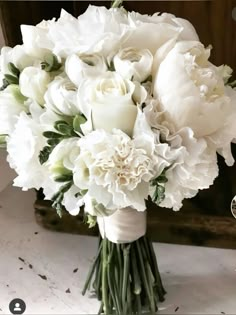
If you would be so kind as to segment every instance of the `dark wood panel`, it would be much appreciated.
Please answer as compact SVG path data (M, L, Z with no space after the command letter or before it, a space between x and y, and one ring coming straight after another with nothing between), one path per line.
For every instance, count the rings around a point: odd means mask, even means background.
M207 215L201 215L197 212L194 213L192 204L187 201L185 209L189 212L175 212L161 209L149 203L148 208L147 233L151 240L160 242L180 244L186 244L202 246L219 247L236 249L236 224L235 219L231 217ZM51 203L47 201L37 200L35 203L35 215L37 223L45 228L53 231L85 235L96 236L98 235L98 229L97 227L89 229L84 223L82 214L74 217L68 214L69 213L64 210L62 218L59 218L54 208L51 208Z

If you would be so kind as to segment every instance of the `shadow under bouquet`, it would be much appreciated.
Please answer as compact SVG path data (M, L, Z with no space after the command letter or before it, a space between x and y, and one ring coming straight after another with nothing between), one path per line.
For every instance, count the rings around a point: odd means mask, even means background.
M99 250L86 280L83 295L91 285L101 303L100 314L139 314L146 312L156 313L158 301L163 301L165 293L161 280L153 247L146 235L146 201L151 200L160 206L177 210L181 208L183 199L195 196L199 190L208 188L218 175L217 152L224 157L228 166L233 165L234 161L231 152L231 143L236 137L236 92L230 79L233 70L226 66L215 67L209 60L211 48L205 48L199 39L193 26L187 21L166 13L150 16L128 11L115 5L110 10L103 7L90 6L84 14L76 18L62 10L60 18L42 22L35 26L21 25L23 44L12 48L6 47L2 48L0 60L1 74L0 113L0 124L1 144L6 145L9 165L18 173L13 183L24 190L42 188L46 199L53 201L53 206L60 216L63 207L72 215L77 215L82 207L88 224L92 226L97 223L100 231Z

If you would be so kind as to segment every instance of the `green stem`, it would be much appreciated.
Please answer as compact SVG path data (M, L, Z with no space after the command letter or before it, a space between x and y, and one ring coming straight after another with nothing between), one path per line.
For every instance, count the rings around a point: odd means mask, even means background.
M133 284L133 290L134 294L138 295L140 294L142 289L141 288L141 280L140 278L138 269L137 264L137 259L135 253L134 247L132 245L131 250L131 269Z
M122 298L122 288L123 272L122 260L121 253L121 246L120 244L116 244L117 253L118 261L118 267L119 273L118 271L119 279L118 288L120 288L119 293L120 298Z
M143 258L142 252L140 246L139 240L137 240L135 244L136 244L137 252L139 260L140 270L141 275L143 283L150 306L152 303L152 301L150 295L149 287L147 277L145 270L145 268Z
M137 315L141 315L141 311L142 307L141 306L141 302L140 295L136 295L136 303L137 311Z
M122 295L122 303L124 315L126 315L125 311L127 302L126 300L127 294L127 287L129 275L129 257L130 245L127 245L126 248L124 244L123 254L124 256L124 269L123 278Z
M107 257L107 246L108 240L105 238L104 237L102 244L103 244L102 249L103 247L102 256L102 299L104 307L104 310L106 314L110 314L109 299L108 294L108 290L107 271L107 262L108 264Z
M84 287L82 293L82 295L86 295L85 294L89 286L93 275L99 259L102 246L102 242L101 244L98 251L97 256L95 258L94 262L91 267L88 274Z
M157 263L156 257L153 246L152 242L148 241L150 252L153 264L155 278L157 282L157 287L161 289L159 290L158 291L159 295L159 299L162 303L164 300L164 296L166 293L166 292L163 286L159 271Z

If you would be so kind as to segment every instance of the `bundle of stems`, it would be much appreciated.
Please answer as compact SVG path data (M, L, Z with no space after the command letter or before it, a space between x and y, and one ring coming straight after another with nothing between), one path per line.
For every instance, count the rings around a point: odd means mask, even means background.
M158 309L157 305L159 301L164 301L165 290L164 290L158 268L157 262L152 243L145 236L132 243L120 244L111 243L107 238L101 239L100 237L98 252L89 272L82 294L84 295L86 291L92 288L101 304L98 314L111 315L109 314L121 315L142 314L146 313L151 314L155 314Z

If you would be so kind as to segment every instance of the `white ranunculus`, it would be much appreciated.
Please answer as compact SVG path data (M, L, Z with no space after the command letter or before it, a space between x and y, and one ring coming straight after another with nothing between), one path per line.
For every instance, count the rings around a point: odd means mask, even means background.
M79 154L78 138L68 138L70 139L65 139L60 142L53 150L49 157L48 161L46 163L52 176L52 178L62 175L70 174L74 168L75 161Z
M66 78L60 77L56 77L48 86L47 92L46 92L44 97L45 101L45 105L46 107L51 109L60 115L74 116L79 113L79 110L77 104L77 89L71 81Z
M130 139L126 134L119 130L114 129L112 133L108 133L103 130L95 130L79 140L80 154L75 162L74 175L74 183L79 188L88 190L87 194L91 199L95 199L98 204L102 204L106 209L115 210L130 206L140 211L146 211L145 198L147 198L149 190L149 182L153 175L154 162L151 154L152 150L142 146L137 142Z
M105 60L102 56L97 54L89 55L84 54L78 55L74 54L69 56L66 60L65 67L65 71L70 79L76 86L80 86L79 85L84 78L94 78L101 75L105 72L107 71L107 66Z
M44 130L40 124L31 118L25 113L21 113L17 122L14 130L9 137L7 141L8 161L11 167L15 170L18 175L14 181L14 185L20 187L24 190L27 190L32 188L39 189L44 181L48 179L48 174L45 165L41 165L38 158L40 152L46 144L46 138L42 134Z
M106 72L104 75L99 77L95 80L85 80L80 86L78 90L78 99L80 108L88 120L92 117L92 122L94 129L103 129L109 132L114 128L119 129L131 136L137 114L137 104L141 104L145 100L147 93L145 89L140 85L136 85L131 81L123 78L118 74L114 72Z
M160 100L161 109L165 112L166 118L175 125L176 131L184 127L190 127L194 132L194 136L197 138L210 135L223 127L225 120L231 112L231 104L230 99L225 92L224 82L216 67L208 61L210 51L203 46L200 42L188 42L184 41L177 43L160 65L159 69L156 74L154 82L154 96Z
M0 92L0 134L5 134L5 135L13 133L15 122L16 124L18 116L21 112L25 112L29 111L24 101L24 97L21 94L17 85L9 85L6 89Z
M130 79L140 82L144 81L151 73L153 58L151 52L147 49L139 50L135 48L129 47L120 50L114 57L113 61L115 69L123 78Z
M22 71L20 75L19 84L21 92L23 95L32 99L39 103L40 105L44 105L45 101L44 99L44 95L47 89L47 87L51 80L50 74L40 68L34 67L27 67Z
M33 65L34 61L32 57L31 57L26 53L23 45L18 45L13 48L8 47L4 47L1 49L0 64L0 71L4 74L13 74L9 71L8 64L12 63L21 71L26 67Z
M30 56L38 58L42 60L44 59L44 56L51 52L54 46L54 45L49 36L49 30L51 26L55 23L55 19L50 20L52 21L43 21L37 25L36 26L28 25L21 25L21 30L23 43L25 50Z

